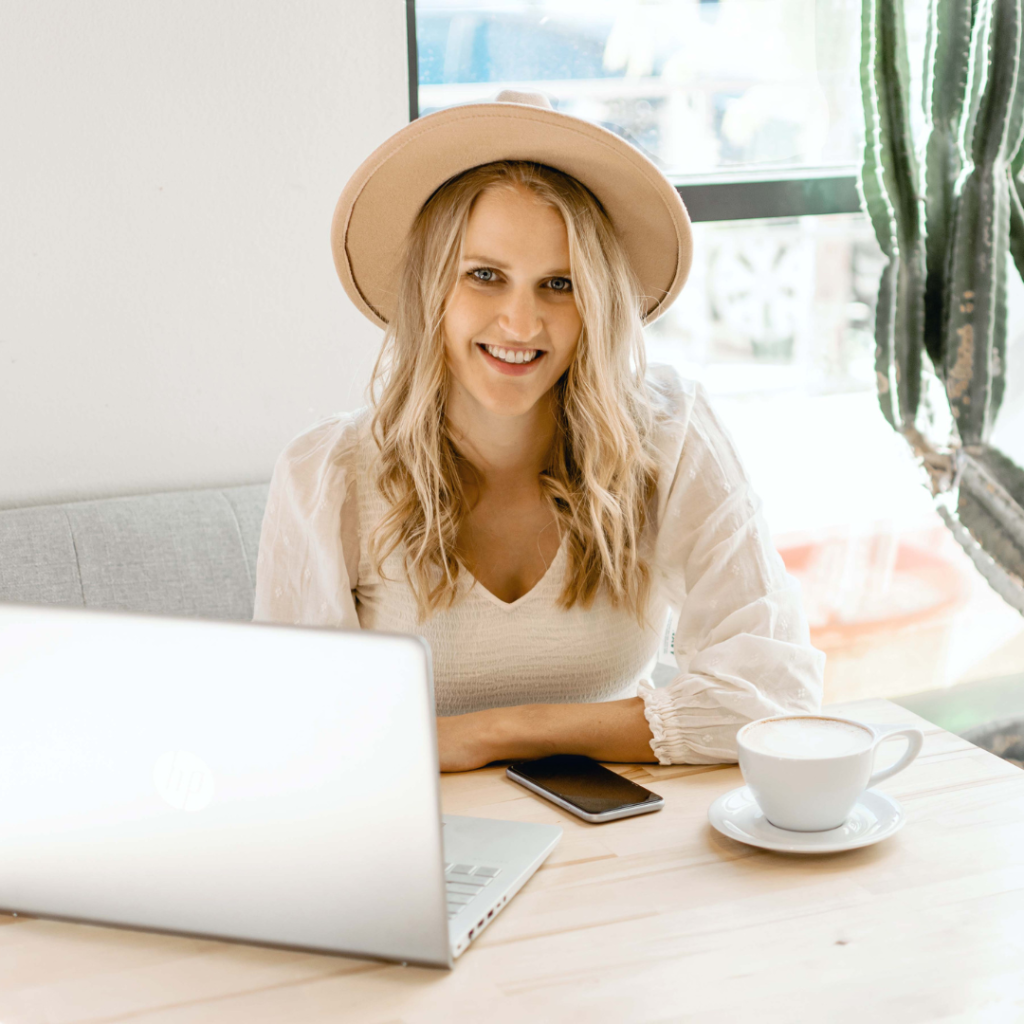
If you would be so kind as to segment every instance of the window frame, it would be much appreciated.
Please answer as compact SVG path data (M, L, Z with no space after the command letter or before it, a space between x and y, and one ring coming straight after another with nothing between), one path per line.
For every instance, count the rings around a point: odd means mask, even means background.
M692 222L712 222L860 213L862 209L857 184L857 168L853 166L801 169L790 172L723 172L697 177L670 176L688 211ZM416 31L416 0L405 0L407 34L409 122L419 118L418 85L418 53Z

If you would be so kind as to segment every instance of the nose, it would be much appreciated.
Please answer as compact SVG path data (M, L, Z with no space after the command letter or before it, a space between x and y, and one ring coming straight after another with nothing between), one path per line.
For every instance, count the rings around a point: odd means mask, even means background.
M536 298L531 287L509 289L496 319L499 327L507 336L509 340L523 342L531 340L541 332L543 325L538 311Z

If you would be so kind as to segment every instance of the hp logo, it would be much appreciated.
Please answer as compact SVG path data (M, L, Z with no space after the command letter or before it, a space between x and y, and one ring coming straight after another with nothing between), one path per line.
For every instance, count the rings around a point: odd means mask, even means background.
M156 761L153 772L153 780L160 797L174 809L190 812L200 811L210 804L214 795L214 780L212 770L199 756L187 751L180 750L164 752Z

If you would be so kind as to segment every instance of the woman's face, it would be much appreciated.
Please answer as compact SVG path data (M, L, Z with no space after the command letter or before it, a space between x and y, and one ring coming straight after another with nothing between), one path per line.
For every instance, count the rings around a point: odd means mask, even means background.
M573 294L567 232L561 213L542 203L531 191L519 187L480 194L469 217L456 284L449 295L442 324L448 367L471 401L493 414L514 416L529 412L560 378L572 361L583 324Z

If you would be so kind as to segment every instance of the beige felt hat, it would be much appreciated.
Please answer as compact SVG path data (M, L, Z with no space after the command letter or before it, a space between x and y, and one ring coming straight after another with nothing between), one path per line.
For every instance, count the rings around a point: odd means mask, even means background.
M650 323L669 307L684 285L692 261L692 236L688 214L674 187L650 160L622 138L592 123L554 111L543 95L504 91L495 102L466 105L441 110L411 122L379 146L352 175L338 201L332 223L331 238L336 269L349 297L370 320L385 328L393 313L403 243L421 207L445 181L473 167L504 159L527 160L551 166L573 176L589 188L602 203L625 248L646 297L644 322Z

